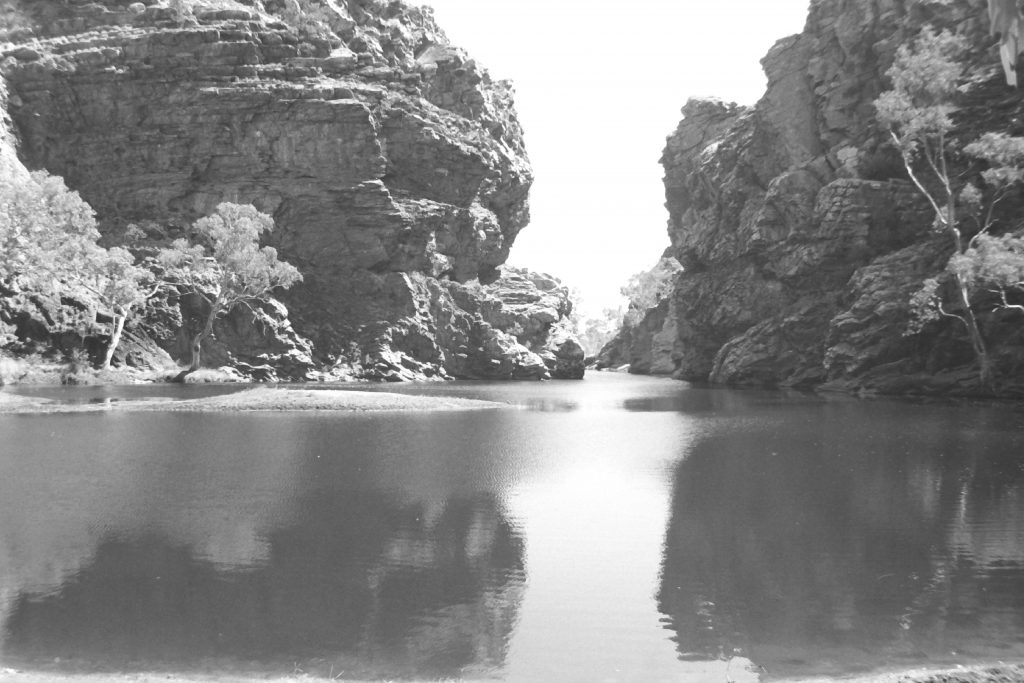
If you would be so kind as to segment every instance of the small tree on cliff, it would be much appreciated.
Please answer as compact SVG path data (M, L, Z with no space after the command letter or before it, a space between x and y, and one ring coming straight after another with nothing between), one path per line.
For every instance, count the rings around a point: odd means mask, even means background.
M875 101L879 122L889 127L890 134L900 152L910 180L930 204L934 213L933 228L949 236L955 251L945 270L955 292L952 308L946 303L939 278L928 279L910 301L915 318L913 330L938 317L952 317L964 325L985 385L991 384L992 374L989 352L977 318L977 292L993 283L989 276L1001 277L1002 303L1010 307L1005 291L1020 285L1006 278L1006 262L1024 265L1021 251L1013 251L1014 243L991 239L988 232L994 227L993 209L1010 188L1024 179L1020 166L1024 160L1024 139L990 133L963 148L966 154L988 163L989 169L981 174L981 185L965 181L951 169L950 158L956 148L951 136L954 126L951 118L965 69L962 59L967 45L963 39L946 31L937 33L926 27L912 46L900 47L893 65L887 73L894 86Z
M274 224L271 217L256 210L253 206L221 203L210 216L198 220L192 227L199 244L191 244L182 238L158 253L157 260L166 282L177 287L181 294L194 294L206 305L202 329L192 334L190 372L201 367L201 348L203 340L212 335L214 322L237 306L266 300L275 287L289 287L302 279L296 267L278 260L275 248L258 246L260 236L273 230Z

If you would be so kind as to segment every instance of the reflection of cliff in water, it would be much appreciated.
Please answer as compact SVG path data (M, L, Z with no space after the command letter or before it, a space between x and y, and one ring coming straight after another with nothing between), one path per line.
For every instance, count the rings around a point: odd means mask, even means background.
M306 671L391 676L414 674L445 676L501 666L524 587L524 548L503 506L501 487L516 471L516 459L479 445L504 425L501 411L475 416L466 412L329 419L299 415L136 415L129 419L79 416L0 421L5 446L0 455L0 649L2 665L46 670L60 657L59 669L204 669L204 661L225 659L224 668L291 673L296 663Z
M1021 431L989 408L933 411L909 404L823 403L816 416L762 413L760 419L733 423L698 441L677 468L658 600L683 658L706 659L745 655L764 668L767 675L828 674L875 667L905 658L957 661L956 657L999 658L1024 656L1024 485L1019 462Z
M306 524L274 531L268 537L269 554L263 565L234 572L197 558L189 549L155 537L107 540L100 545L91 563L51 595L21 594L10 607L4 650L6 659L23 665L46 664L58 657L70 667L130 667L134 664L188 669L210 658L227 658L267 669L291 672L296 663L306 672L359 671L396 675L413 672L441 676L460 674L464 668L487 669L502 665L523 589L523 548L508 523L490 498L450 500L436 519L428 520L419 507L395 505L375 495L351 494L341 500L326 494L307 499Z

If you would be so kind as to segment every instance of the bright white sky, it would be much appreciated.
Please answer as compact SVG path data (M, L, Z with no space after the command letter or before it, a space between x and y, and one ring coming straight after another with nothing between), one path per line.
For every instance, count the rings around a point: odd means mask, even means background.
M666 138L679 123L681 106L691 96L711 96L751 105L764 93L765 81L759 61L776 40L803 29L810 0L421 0L434 7L437 20L454 44L464 48L497 79L512 79L516 88L516 102L535 176L531 197L532 222L516 240L509 263L549 273L582 291L585 309L592 312L621 303L618 291L630 275L653 266L668 243L660 157Z

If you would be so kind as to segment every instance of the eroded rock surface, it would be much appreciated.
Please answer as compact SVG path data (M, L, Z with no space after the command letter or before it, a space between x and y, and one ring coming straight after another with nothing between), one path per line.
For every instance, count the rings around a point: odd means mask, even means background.
M558 280L549 275L531 272L524 269L506 268L494 283L484 286L472 286L448 283L447 288L459 306L473 315L483 329L489 328L501 333L499 345L512 345L514 353L530 360L524 362L524 367L531 367L558 379L579 379L584 376L585 352L572 333L568 321L572 306L568 289ZM485 377L490 376L482 367L477 373Z
M518 232L527 224L531 173L508 82L496 81L461 50L450 45L428 9L377 0L265 0L205 2L19 0L6 5L0 20L8 29L0 41L0 76L7 92L5 107L23 164L59 175L97 210L104 233L113 241L131 224L142 225L153 240L179 237L191 222L224 201L253 204L276 220L272 244L305 275L303 283L282 296L285 308L241 314L218 324L214 360L240 363L285 378L363 376L396 379L451 376L522 377L564 372L538 359L548 343L532 335L514 343L471 325L476 306L449 293L459 283L494 282ZM565 316L564 305L553 320L533 320L529 334L541 334ZM174 354L184 351L176 337L164 344ZM186 322L192 312L185 301L181 309Z
M683 120L668 139L663 160L672 254L685 266L672 297L604 354L633 364L633 372L670 372L681 378L739 385L829 386L846 390L985 392L971 373L971 351L955 323L934 325L919 335L907 336L910 295L944 266L952 245L930 232L931 211L905 176L899 158L874 120L873 100L889 86L884 77L897 48L928 24L961 32L975 45L970 57L976 82L960 118L959 137L968 141L988 130L1019 129L1024 98L1000 85L999 63L987 37L986 7L980 0L911 3L823 0L812 4L804 32L779 41L762 61L770 83L763 98L750 109L712 100L691 100L682 108ZM1002 359L998 375L1002 393L1018 391L1024 351L1023 325L1003 314L984 316L985 331ZM653 343L659 334L673 338L672 345Z

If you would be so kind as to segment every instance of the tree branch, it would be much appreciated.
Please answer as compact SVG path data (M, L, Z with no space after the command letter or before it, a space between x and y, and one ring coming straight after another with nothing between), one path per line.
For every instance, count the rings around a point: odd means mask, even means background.
M936 303L936 308L942 316L959 320L966 327L970 330L970 326L967 319L963 316L952 312L946 311L940 298Z
M944 130L939 130L939 140L937 152L941 167L940 177L943 183L948 196L952 198L954 196L950 182L948 168L948 160L945 152L946 148L946 139Z
M894 130L890 129L890 135L901 150L901 156L903 160L905 168L911 180L919 191L930 203L937 218L945 222L942 216L942 211L937 202L923 185L913 170L911 162L906 152L903 151L900 145L900 139Z
M1024 305L1015 304L1011 304L1008 302L1005 288L1000 287L998 290L1002 303L1002 308L1018 310L1024 313Z
M997 193L989 205L987 210L984 224L979 227L979 231L968 241L968 249L973 248L976 244L977 239L988 232L994 224L993 217L994 209L996 205L1000 201L1006 196L1005 190Z

